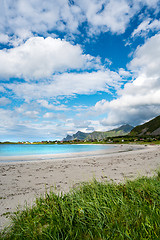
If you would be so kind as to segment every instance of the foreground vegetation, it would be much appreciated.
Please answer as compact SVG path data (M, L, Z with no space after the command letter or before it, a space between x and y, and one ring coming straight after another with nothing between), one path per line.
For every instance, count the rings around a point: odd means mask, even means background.
M76 239L93 239L97 240L108 239L144 239L160 239L160 171L157 176L150 178L144 177L132 181L128 181L124 184L119 184L104 182L101 183L94 180L90 183L83 183L78 187L72 190L68 193L64 195L56 195L55 193L51 192L36 200L34 207L30 208L26 207L25 211L19 213L17 212L12 219L12 224L10 228L4 230L1 234L1 239L56 239L54 240L61 239L69 240Z

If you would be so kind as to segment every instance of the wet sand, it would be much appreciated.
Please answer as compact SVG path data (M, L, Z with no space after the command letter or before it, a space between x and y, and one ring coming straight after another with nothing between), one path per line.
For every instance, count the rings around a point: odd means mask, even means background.
M16 211L18 204L20 209L23 209L26 202L29 206L33 204L36 197L42 195L51 188L56 191L61 192L67 192L72 187L74 187L82 181L88 181L94 178L102 181L107 179L117 181L115 182L125 181L125 179L134 179L135 177L144 175L148 176L152 176L159 167L160 165L160 146L132 145L118 145L113 149L91 152L68 154L50 155L30 156L8 157L0 157L0 228L2 228L8 224L9 224L9 220L6 216L15 211ZM10 162L6 161L10 160Z

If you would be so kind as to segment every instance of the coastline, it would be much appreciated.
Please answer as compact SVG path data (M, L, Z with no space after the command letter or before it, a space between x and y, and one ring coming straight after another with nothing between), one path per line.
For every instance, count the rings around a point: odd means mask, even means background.
M82 157L86 157L98 155L111 154L130 151L142 149L144 148L144 145L122 144L116 145L118 144L114 144L110 145L111 144L107 145L111 148L109 148L100 150L79 152L65 153L47 154L27 155L7 156L0 156L0 167L2 163L3 164L12 164L30 162L37 162L42 161L40 162L47 161L58 161L64 159L70 159ZM106 145L108 144L100 144L102 145ZM92 145L97 145L95 144L89 144ZM82 145L84 144L80 144L78 145Z
M116 145L116 147L111 149L92 152L88 152L67 154L45 155L11 157L11 162L6 163L4 157L0 157L0 161L5 161L0 163L0 193L1 191L0 200L0 227L2 228L10 222L6 217L8 213L16 211L17 205L21 210L27 201L28 205L32 205L37 195L38 196L43 195L46 190L49 191L52 186L53 190L56 186L56 192L67 192L71 188L83 181L89 181L94 177L100 181L107 180L112 180L116 182L124 181L126 179L132 179L140 175L152 176L154 172L160 165L160 146L158 145L150 146L152 145Z

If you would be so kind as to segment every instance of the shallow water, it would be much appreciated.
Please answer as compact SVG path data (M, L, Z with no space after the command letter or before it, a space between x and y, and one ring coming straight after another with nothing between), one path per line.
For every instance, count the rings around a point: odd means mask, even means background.
M59 144L49 145L39 144L39 145L19 144L1 144L0 147L0 156L19 156L32 155L51 154L73 153L78 153L92 151L104 150L113 148L113 146L104 145L98 144L100 145L96 145L84 144L86 145L80 144L73 144L57 145Z

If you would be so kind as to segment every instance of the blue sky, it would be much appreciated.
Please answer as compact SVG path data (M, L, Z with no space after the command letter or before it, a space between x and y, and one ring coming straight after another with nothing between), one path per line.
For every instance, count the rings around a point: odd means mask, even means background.
M80 131L88 132L95 131L105 131L127 123L134 126L143 123L160 114L160 9L160 0L77 0L73 1L61 0L14 0L0 0L0 141L32 141L61 139L67 135Z

